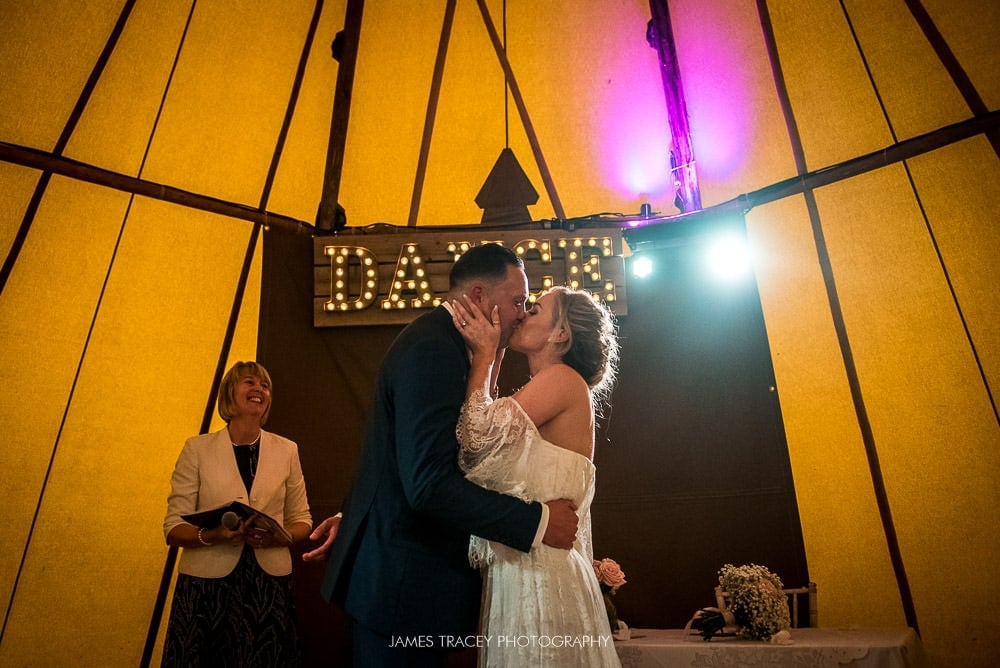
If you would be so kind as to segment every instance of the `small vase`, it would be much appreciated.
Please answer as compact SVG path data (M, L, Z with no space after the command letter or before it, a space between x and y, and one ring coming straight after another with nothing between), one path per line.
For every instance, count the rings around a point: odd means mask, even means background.
M603 597L608 618L610 629L613 635L618 628L617 610L611 598L611 594L608 592L604 592Z

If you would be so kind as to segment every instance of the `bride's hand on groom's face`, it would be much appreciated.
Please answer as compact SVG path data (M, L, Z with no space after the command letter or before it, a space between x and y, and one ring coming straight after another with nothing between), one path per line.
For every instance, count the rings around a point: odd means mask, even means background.
M453 309L453 322L474 354L494 356L499 345L500 329L499 309L494 305L489 319L482 313L478 306L470 302L468 296L464 295L461 299L451 301Z

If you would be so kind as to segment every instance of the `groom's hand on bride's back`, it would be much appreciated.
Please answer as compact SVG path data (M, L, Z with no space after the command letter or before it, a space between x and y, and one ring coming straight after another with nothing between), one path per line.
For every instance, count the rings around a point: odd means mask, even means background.
M542 541L546 545L561 549L571 549L575 541L578 525L577 507L572 501L565 499L559 499L546 502L549 510L548 523Z

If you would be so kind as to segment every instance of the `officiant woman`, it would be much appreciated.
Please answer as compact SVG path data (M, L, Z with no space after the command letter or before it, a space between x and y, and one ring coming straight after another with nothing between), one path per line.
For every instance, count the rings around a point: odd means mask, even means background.
M164 646L162 666L296 666L300 655L293 605L290 545L284 536L251 527L249 520L234 527L200 528L182 520L183 516L238 500L278 520L297 543L308 538L312 524L296 443L263 429L271 406L272 390L270 375L262 365L252 361L236 363L223 378L218 395L218 414L228 425L217 432L188 438L175 465L163 528L167 544L183 548Z

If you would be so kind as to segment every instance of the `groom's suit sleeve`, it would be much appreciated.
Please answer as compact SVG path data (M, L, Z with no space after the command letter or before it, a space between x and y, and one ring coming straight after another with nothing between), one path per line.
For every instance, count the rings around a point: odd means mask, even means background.
M535 540L542 514L541 503L529 503L482 488L466 480L457 463L458 446L455 429L459 411L465 397L468 362L466 349L460 337L426 337L409 346L395 367L400 373L392 382L399 475L408 502L414 511L434 521L527 552Z

